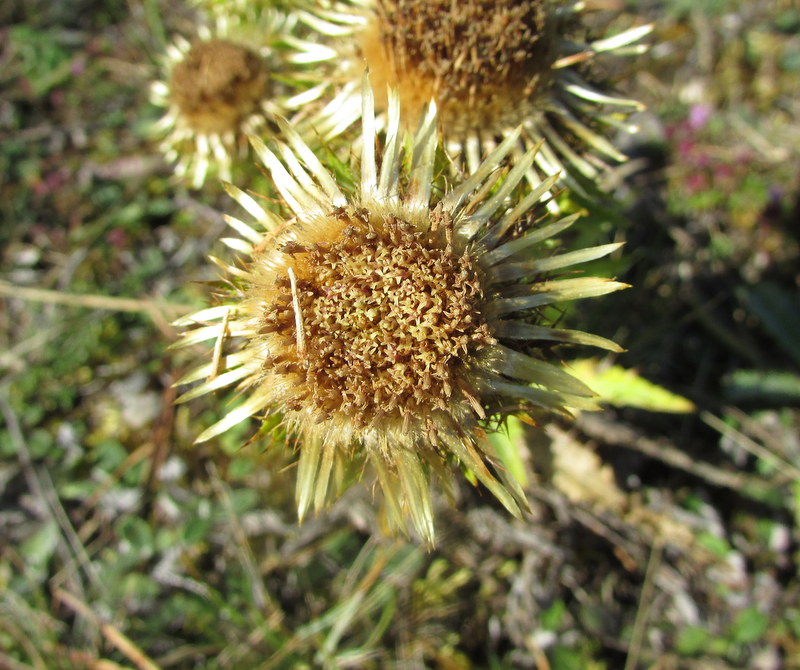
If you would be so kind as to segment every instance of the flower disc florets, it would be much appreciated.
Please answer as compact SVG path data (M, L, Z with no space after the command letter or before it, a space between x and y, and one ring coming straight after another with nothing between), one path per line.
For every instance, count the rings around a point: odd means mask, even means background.
M468 254L456 255L452 247L452 227L420 231L413 225L392 215L384 220L372 220L368 211L342 207L325 224L324 240L285 243L274 265L275 279L272 285L254 288L264 307L260 331L271 354L265 361L265 367L286 376L297 392L286 404L290 411L305 412L316 422L347 419L360 429L393 423L407 432L413 421L436 410L447 412L452 394L458 393L464 358L494 341L480 313L483 291L474 260Z
M223 39L197 40L182 60L172 71L169 84L171 98L188 125L197 132L221 134L237 128L251 115L258 111L260 102L268 93L269 78L266 63L259 55L244 46Z
M513 1L503 0L470 0L454 3L449 0L380 0L361 38L361 50L370 68L376 91L385 90L387 84L397 88L401 98L401 106L410 119L416 119L429 100L436 99L441 125L451 137L480 127L496 134L522 123L537 105L544 108L553 76L551 69L557 50L554 18L546 0Z

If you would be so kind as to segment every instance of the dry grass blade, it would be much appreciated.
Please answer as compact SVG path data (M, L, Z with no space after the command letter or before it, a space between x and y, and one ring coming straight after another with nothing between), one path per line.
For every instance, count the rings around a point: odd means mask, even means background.
M0 670L35 670L34 666L31 666L20 662L0 652Z
M764 499L769 495L771 487L767 486L762 479L741 473L722 470L709 463L697 460L667 441L665 438L651 439L644 436L632 428L610 419L593 416L584 413L578 418L577 423L580 429L589 436L603 441L607 444L635 450L675 468L682 470L700 478L715 486L726 488L745 494L757 499Z
M646 630L649 609L655 585L655 577L660 565L663 548L663 541L657 540L653 546L649 557L645 579L641 592L627 657L624 670L636 670L640 653Z
M253 602L258 610L269 610L280 618L280 609L265 587L257 566L254 556L246 535L233 508L229 489L220 476L214 464L210 463L208 467L212 485L221 502L228 517L228 521L235 541L235 546L240 560L249 578Z
M69 306L120 312L144 313L150 317L162 332L170 335L173 331L168 322L193 310L195 306L189 305L184 305L151 299L124 298L95 294L76 294L54 290L17 286L8 282L0 280L0 297L52 304L60 304Z
M743 433L737 430L709 412L702 412L700 416L704 423L716 430L722 435L731 439L740 447L752 455L761 459L776 469L780 476L788 475L796 481L800 481L800 469L772 451L759 444Z
M93 625L99 629L105 639L114 647L123 654L140 670L160 670L159 666L154 663L132 640L114 626L101 621L88 605L72 594L60 588L54 588L54 596L75 613L89 621Z
M103 593L107 590L100 579L95 566L91 561L59 498L50 475L47 470L35 467L26 441L15 413L7 397L7 390L0 389L0 408L27 482L30 491L40 499L46 502L48 511L60 528L67 545L73 553L77 562L83 569L86 575L95 587Z

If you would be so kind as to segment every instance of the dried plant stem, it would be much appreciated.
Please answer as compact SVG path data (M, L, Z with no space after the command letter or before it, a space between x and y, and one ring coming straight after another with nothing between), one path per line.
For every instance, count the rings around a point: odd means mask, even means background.
M646 629L647 620L653 597L653 590L655 586L655 578L661 562L663 547L663 542L657 538L651 550L644 582L640 595L639 604L635 619L624 670L636 670Z
M25 339L17 343L4 352L0 352L0 367L11 369L16 372L23 368L22 362L27 354L37 350L44 346L47 342L55 337L56 333L54 329L45 329L36 333L31 337Z
M55 597L72 610L99 628L106 640L123 654L141 670L161 670L158 666L122 632L112 625L101 621L88 605L72 594L56 586L54 590Z
M749 453L774 467L778 473L786 473L796 480L800 480L800 470L782 457L766 448L709 412L701 412L700 417L704 423L716 430L722 435L730 438L740 447Z
M785 447L782 445L779 434L760 423L740 409L732 406L726 406L721 410L723 414L739 422L741 426L741 432L745 433L749 438L753 440L757 439L768 451L784 462L791 462L785 452ZM800 472L797 466L792 465L795 472Z
M619 446L635 450L675 468L683 470L716 486L727 488L760 500L765 498L771 490L762 480L744 474L724 471L709 463L697 460L663 439L656 440L647 438L629 427L617 422L584 413L577 420L578 427L585 433L610 445Z
M141 461L149 461L154 449L153 442L147 442L139 447L127 456L122 462L112 473L110 477L103 482L87 497L83 500L80 509L81 514L85 517L100 503L102 498L118 483L121 477ZM97 530L96 523L86 523L78 530L78 536L85 542Z
M47 470L35 466L15 413L7 397L8 390L0 387L0 412L5 420L12 444L15 449L28 486L33 495L46 503L47 511L60 528L67 545L72 551L76 561L83 569L87 577L98 590L105 593L106 589L87 553L66 512L60 501L53 482Z
M242 565L249 578L254 605L260 611L268 611L277 615L278 623L282 618L282 613L275 601L266 589L262 578L257 566L255 558L245 533L234 510L229 488L222 479L213 463L209 463L208 469L212 486L222 505L235 542L235 547Z
M35 670L34 666L31 666L20 662L5 654L0 651L0 670Z
M0 631L5 636L11 639L22 647L31 660L32 665L25 664L11 657L6 655L0 651L0 670L48 670L43 658L33 643L28 631L22 630L12 623L12 619L17 618L13 615L19 616L23 612L14 612L12 608L6 609L4 606L5 611L2 619L0 619Z
M30 287L22 287L0 280L0 297L13 298L29 301L121 312L144 313L151 317L160 329L169 328L168 321L183 315L193 310L194 306L150 299L125 298L95 294L77 294L60 291Z

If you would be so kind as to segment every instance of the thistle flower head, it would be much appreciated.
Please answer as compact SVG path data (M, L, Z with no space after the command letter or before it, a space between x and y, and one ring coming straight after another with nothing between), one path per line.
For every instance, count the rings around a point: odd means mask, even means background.
M297 20L273 8L236 2L228 5L216 4L210 8L212 19L200 25L193 41L179 36L167 48L162 67L162 78L151 85L151 102L165 111L153 130L168 161L174 163L177 176L188 180L192 187L199 188L211 173L229 181L234 160L244 157L248 150L247 134L264 131L277 115L287 116L315 96L316 82L309 81L305 65L320 58L317 46L291 37Z
M608 131L625 127L624 119L631 111L641 109L641 104L609 92L591 65L602 55L642 53L645 47L635 44L652 29L642 25L599 40L584 41L584 19L589 3L546 0L351 0L314 16L317 29L337 37L344 70L350 64L350 78L357 78L365 63L370 69L377 93L388 87L398 89L404 118L415 120L430 98L436 101L441 129L449 154L466 170L472 173L501 140L522 125L516 157L545 140L534 161L530 181L559 173L570 186L580 188L583 182L595 182L609 167L608 161L622 161L625 157L607 140ZM354 119L354 106L342 95L314 120L320 132L332 135ZM340 34L349 25L350 40L342 40Z
M625 286L602 278L562 276L567 267L603 256L620 245L608 245L560 254L542 251L543 243L573 223L575 216L533 227L527 215L556 180L550 177L516 203L512 198L537 154L530 151L506 174L497 167L518 140L513 133L466 180L442 195L432 186L437 143L435 105L431 105L414 136L403 139L399 118L399 97L391 92L384 151L377 157L373 92L365 82L363 90L361 179L355 193L345 193L295 132L284 124L285 141L272 150L256 139L253 144L286 204L285 218L272 213L244 192L230 185L229 192L256 220L261 230L232 217L228 220L244 239L229 240L230 246L248 256L245 267L224 266L237 289L223 303L180 321L201 326L184 334L183 345L208 340L234 344L232 352L189 373L180 383L204 381L182 396L183 401L234 383L246 393L246 400L198 438L207 440L250 416L279 412L298 445L297 501L299 517L324 508L345 485L348 470L370 465L381 488L389 527L404 529L409 518L426 543L434 543L430 479L438 479L448 491L454 467L467 469L516 516L527 506L522 490L504 468L485 432L508 412L594 408L590 390L539 354L542 342L584 343L619 350L612 342L589 334L554 327L544 314L556 302L605 294Z

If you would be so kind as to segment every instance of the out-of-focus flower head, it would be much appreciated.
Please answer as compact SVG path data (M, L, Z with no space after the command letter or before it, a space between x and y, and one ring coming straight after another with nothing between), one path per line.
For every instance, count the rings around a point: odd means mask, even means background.
M215 2L206 7L208 14L202 14L195 35L191 40L179 35L168 47L162 60L161 77L151 85L151 101L165 111L152 129L167 160L174 164L177 176L188 181L193 188L200 188L210 174L230 181L232 164L248 155L249 147L247 134L271 132L276 116L290 116L319 94L321 88L308 67L331 56L330 50L295 37L296 17L267 4L236 2L225 3Z
M626 159L607 138L620 129L631 129L625 118L643 105L612 92L600 72L599 63L605 55L620 56L643 53L646 47L638 43L653 27L645 24L592 40L587 23L596 2L544 0L346 0L332 3L313 3L296 15L321 35L328 35L341 56L338 74L330 76L340 91L313 121L320 133L331 138L358 117L357 82L366 64L375 86L377 107L385 109L387 85L398 90L403 117L413 125L429 99L437 101L440 128L449 154L466 172L473 172L499 141L523 126L513 155L517 159L543 139L530 176L531 182L560 172L564 182L574 188L598 183L611 164Z

